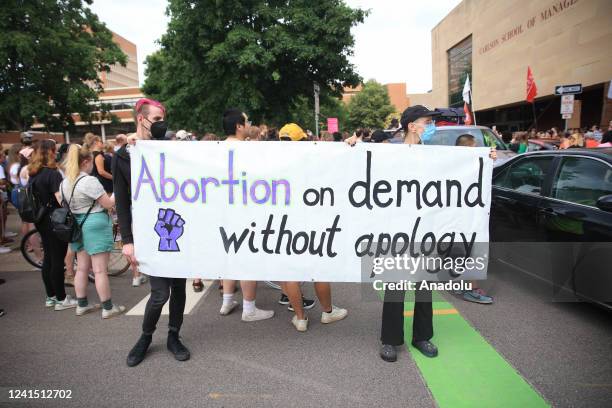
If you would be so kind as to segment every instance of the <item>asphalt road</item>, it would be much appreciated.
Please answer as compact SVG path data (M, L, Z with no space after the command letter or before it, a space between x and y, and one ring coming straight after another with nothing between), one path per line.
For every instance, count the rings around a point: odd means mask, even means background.
M0 321L0 406L207 407L408 407L428 407L440 405L428 387L427 380L408 351L402 350L396 364L384 363L378 356L381 303L363 300L360 286L356 284L333 284L334 303L349 310L348 319L331 325L321 325L318 306L309 312L311 323L308 333L297 333L290 324L291 313L277 303L278 292L263 285L258 289L258 307L275 309L277 315L271 320L253 323L241 323L239 312L226 317L219 316L220 297L215 286L186 316L181 336L193 354L191 360L179 364L165 349L167 316L162 318L147 359L135 369L125 366L126 355L139 335L141 316L129 316L103 321L97 313L77 318L72 311L57 312L44 309L44 292L39 273L26 266L18 254L0 255L0 277L7 281L0 289L0 307L7 311ZM495 305L485 306L468 303L448 294L443 295L498 353L551 405L562 407L607 407L612 399L612 315L588 304L550 302L546 286L510 268L497 264L491 266L489 280L483 285L496 299ZM72 400L57 400L8 402L7 391L13 388L72 390ZM131 308L148 295L148 285L133 289L127 275L111 279L114 300ZM513 395L501 393L498 398L511 406ZM89 299L96 299L94 288L90 285ZM477 385L480 371L471 372ZM305 284L305 291L312 296L312 286ZM443 316L435 316L434 325Z

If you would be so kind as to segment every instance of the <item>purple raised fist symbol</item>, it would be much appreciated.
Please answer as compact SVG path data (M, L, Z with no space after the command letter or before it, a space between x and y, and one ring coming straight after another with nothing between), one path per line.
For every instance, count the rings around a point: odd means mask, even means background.
M162 252L179 252L180 249L176 241L184 234L184 226L185 222L180 215L171 209L159 209L158 218L154 229L160 238L158 250Z

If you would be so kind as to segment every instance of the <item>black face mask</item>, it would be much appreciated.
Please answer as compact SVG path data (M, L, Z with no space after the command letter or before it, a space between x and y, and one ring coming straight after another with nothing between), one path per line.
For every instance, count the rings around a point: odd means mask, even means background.
M150 131L152 139L157 140L165 140L165 137L168 126L167 122L162 120L162 121L153 122L150 127Z

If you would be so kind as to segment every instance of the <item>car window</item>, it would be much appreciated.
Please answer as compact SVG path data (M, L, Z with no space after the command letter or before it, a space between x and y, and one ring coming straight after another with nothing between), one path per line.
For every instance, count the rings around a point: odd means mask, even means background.
M438 127L435 133L430 140L424 144L431 145L438 145L455 146L457 138L462 135L466 134L470 134L475 138L477 147L481 147L485 146L481 129L476 128L468 129L457 129L441 127Z
M496 147L497 150L508 150L508 148L504 142L491 131L483 129L482 131L484 136L484 141L487 146Z
M442 126L437 128L436 131L432 138L424 144L431 145L438 145L455 146L458 137L465 134L470 134L475 138L477 147L494 146L499 150L508 150L507 146L489 130L477 128L472 128L456 129Z
M523 159L513 164L496 176L493 182L495 186L511 189L520 192L534 194L541 194L544 182L550 168L552 161L552 157L548 156L546 157L538 157Z
M561 167L557 177L554 182L553 186L552 197L566 201L595 207L597 200L602 196L612 194L612 167L604 163L597 160L581 157L567 157L563 159Z
M528 146L527 150L528 152L535 151L545 150L545 148L541 145L536 143L528 142Z

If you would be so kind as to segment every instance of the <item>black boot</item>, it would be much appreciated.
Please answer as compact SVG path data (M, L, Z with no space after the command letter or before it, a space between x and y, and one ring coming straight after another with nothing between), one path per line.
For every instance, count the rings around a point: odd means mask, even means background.
M141 363L144 359L149 346L150 346L152 340L152 336L143 334L135 345L130 351L127 358L127 364L129 367L133 367Z
M179 337L178 332L172 331L168 332L167 346L168 350L173 354L176 360L181 361L187 361L190 357L190 352L181 342Z

